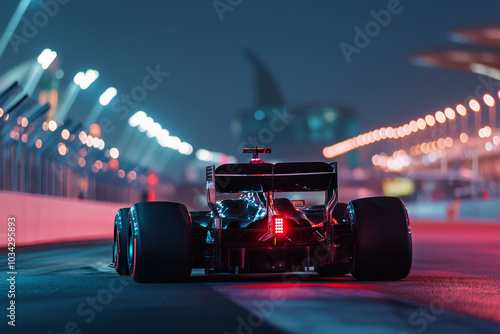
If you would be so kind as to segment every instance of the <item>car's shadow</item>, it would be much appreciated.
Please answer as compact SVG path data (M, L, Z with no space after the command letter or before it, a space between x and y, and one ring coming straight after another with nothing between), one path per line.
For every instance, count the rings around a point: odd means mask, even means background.
M193 273L187 282L198 283L243 283L241 282L255 283L262 282L260 283L285 282L291 283L302 282L317 282L321 283L334 282L347 282L351 283L356 281L350 274L336 277L324 277L319 275L314 272L283 272L279 273L267 273L245 274L233 274L219 273L206 275ZM361 283L363 282L359 281L357 282Z

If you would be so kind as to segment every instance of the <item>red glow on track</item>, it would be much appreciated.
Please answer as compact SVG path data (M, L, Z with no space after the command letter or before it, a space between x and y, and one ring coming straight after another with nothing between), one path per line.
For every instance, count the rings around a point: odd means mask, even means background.
M292 283L288 282L271 283L267 283L245 284L228 286L227 289L259 289L257 290L266 289L303 288L315 287L313 288L321 287L335 289L350 289L361 290L372 289L376 286L372 284L361 284L337 282L333 283L327 282L307 282L297 281ZM297 276L297 280L299 280L299 276Z

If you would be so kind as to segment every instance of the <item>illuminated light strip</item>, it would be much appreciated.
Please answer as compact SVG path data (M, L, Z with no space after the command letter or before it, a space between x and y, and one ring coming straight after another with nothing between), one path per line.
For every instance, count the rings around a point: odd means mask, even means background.
M159 145L166 148L167 147L171 149L176 150L181 154L186 155L191 155L194 150L191 144L186 142L182 142L179 138L175 136L171 136L168 130L162 128L160 124L155 122L153 118L149 117L144 111L138 111L128 119L128 123L132 128L137 127L140 132L146 132L147 137L152 138L156 138Z
M324 147L322 152L325 158L332 158L336 157L363 146L368 145L381 140L403 138L414 133L424 130L428 127L432 127L438 123L443 124L448 121L456 119L455 112L462 117L467 116L467 108L461 104L457 104L456 111L450 107L446 108L444 113L441 111L436 112L437 120L434 115L428 115L423 118L417 119L395 128L391 127L383 127L357 136L343 141L330 146ZM469 102L470 109L476 112L480 112L480 103L476 100L472 98ZM488 104L495 104L488 97L486 97ZM500 100L500 89L498 95Z
M396 151L390 156L383 153L373 155L371 161L374 166L385 168L392 171L399 171L410 164L410 158L405 150L400 149ZM417 156L443 150L450 148L454 145L454 141L450 136L445 138L440 138L434 141L426 142L412 146L409 151L411 156Z
M410 148L410 153L415 156L421 155L422 154L426 154L431 152L448 148L452 147L454 143L453 139L451 137L447 137L445 138L440 138L434 141L429 142L425 142L420 144L415 145Z
M175 136L171 136L169 131L165 129L151 117L147 115L144 111L138 111L129 118L128 123L131 127L136 128L141 132L145 132L147 137L152 138L156 138L156 140L160 146L178 151L181 154L189 156L195 151L192 145L186 142L182 142L181 139ZM216 162L221 164L233 162L236 162L236 158L232 156L227 156L218 152L213 152L203 149L196 150L196 159L203 161Z

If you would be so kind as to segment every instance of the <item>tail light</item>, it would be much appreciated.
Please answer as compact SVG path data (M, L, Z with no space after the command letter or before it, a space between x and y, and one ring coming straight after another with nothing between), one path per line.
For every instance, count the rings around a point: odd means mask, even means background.
M273 231L274 235L281 236L285 235L286 233L286 221L285 217L281 216L274 216L273 219Z

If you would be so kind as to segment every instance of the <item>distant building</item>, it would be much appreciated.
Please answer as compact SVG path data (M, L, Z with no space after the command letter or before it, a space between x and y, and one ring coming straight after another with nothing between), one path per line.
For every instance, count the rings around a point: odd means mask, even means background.
M255 95L255 102L254 107L237 115L232 125L233 134L239 139L239 148L256 146L271 147L273 152L269 158L276 160L289 160L302 161L314 159L319 160L324 160L322 149L326 146L351 138L359 134L359 124L352 109L340 106L320 106L316 105L298 106L290 106L286 103L280 90L270 72L254 53L246 51L254 69ZM357 151L353 151L339 158L340 162L350 168L355 168L359 165Z

